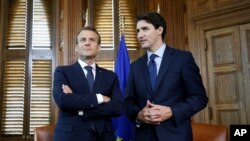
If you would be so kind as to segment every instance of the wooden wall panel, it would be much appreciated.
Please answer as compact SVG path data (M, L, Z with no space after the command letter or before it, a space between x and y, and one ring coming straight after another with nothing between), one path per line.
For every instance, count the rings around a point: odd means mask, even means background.
M197 13L209 10L210 8L211 10L212 1L210 0L194 0L193 3L193 9L192 9L194 13Z
M161 0L160 7L160 12L164 17L166 19L167 27L167 31L166 40L167 44L175 48L181 49L184 50L189 50L185 47L187 46L185 40L187 37L187 29L185 28L185 24L187 24L185 20L186 10L185 2L182 0L177 0L173 1L171 0L165 1L167 0Z
M237 90L243 90L238 94L241 94L241 103L245 104L243 99L244 95L244 85L237 85L234 89L232 85L232 87L226 91L224 89L226 83L224 79L225 75L218 73L218 77L216 74L216 79L219 81L213 81L217 83L215 85L211 81L212 77L210 76L211 70L208 63L212 59L207 58L207 53L211 50L208 46L208 39L205 35L208 31L219 29L224 29L228 27L236 26L237 27L242 24L249 23L250 21L249 13L250 13L250 0L215 0L211 1L205 0L186 0L187 4L187 10L188 42L189 50L193 53L195 60L200 68L200 70L203 80L205 86L210 100L208 106L201 115L197 119L196 117L194 121L211 123L212 122L215 124L225 124L231 121L240 123L236 116L233 115L234 111L224 110L226 109L217 109L218 120L211 121L211 114L216 115L211 111L217 107L211 104L217 101L222 102L233 100L235 96L234 93L229 93ZM221 54L215 53L221 57L227 57L227 60L220 58L217 55L217 60L213 60L215 62L231 61L230 52L221 50ZM211 99L211 96L213 89L208 86L217 85L216 89L219 93L215 99ZM231 119L223 119L223 117L228 115L231 111ZM229 97L225 97L222 91L225 91ZM241 113L245 110L239 110L234 112ZM249 114L246 118L250 119ZM232 75L230 80L233 81ZM238 63L240 68L241 63ZM249 96L244 98L249 99ZM233 83L229 84L233 85Z
M178 49L187 50L187 44L186 40L187 36L187 30L185 25L187 24L185 18L186 20L186 4L185 0L137 0L137 4L138 14L151 11L157 11L159 10L160 14L165 18L167 26L166 43L171 46ZM158 8L159 5L159 9Z
M189 2L191 2L190 9L191 10L193 14L205 14L216 11L220 10L222 11L226 8L232 7L231 8L237 7L244 4L249 3L249 0L193 0Z
M58 65L65 65L74 63L77 59L77 55L75 52L75 45L76 35L79 30L85 25L85 21L84 16L86 10L87 4L87 0L77 0L71 1L65 0L61 0L59 3L59 13L57 21L59 21L59 26L57 26L58 36L59 38L57 44L57 48L58 48L57 52L58 56L57 59Z

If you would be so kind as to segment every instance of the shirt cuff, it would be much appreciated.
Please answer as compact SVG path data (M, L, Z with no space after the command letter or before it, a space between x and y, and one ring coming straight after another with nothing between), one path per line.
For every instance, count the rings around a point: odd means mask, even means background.
M79 110L81 111L78 111L78 115L80 116L84 116L84 114L83 110Z
M98 104L100 104L104 102L102 94L98 93L97 95L96 93Z
M141 125L143 123L137 119L136 120L135 122L137 123L135 124L138 129Z

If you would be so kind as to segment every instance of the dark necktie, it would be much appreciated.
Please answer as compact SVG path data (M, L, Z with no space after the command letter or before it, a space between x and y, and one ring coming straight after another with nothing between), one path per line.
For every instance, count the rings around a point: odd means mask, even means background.
M86 74L87 77L87 79L89 86L91 94L92 92L94 80L94 78L92 70L93 68L90 66L86 66L84 67L87 71L87 76Z
M154 59L159 56L155 55L157 54L152 54L150 57L150 61L148 65L149 74L151 85L152 90L154 90L155 82L157 74L157 70L155 60Z

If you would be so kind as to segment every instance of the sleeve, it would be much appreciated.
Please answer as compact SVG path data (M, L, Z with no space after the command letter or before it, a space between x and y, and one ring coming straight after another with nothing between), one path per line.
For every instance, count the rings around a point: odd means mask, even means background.
M111 88L110 95L111 100L109 102L100 104L97 107L89 109L84 110L84 113L83 118L87 120L90 119L100 119L114 117L120 116L124 111L124 100L122 96L121 91L119 87L119 81L117 76L116 76L113 78L112 77L109 79L113 79L113 83L112 84Z
M125 100L126 106L126 114L128 117L132 122L136 122L136 119L138 114L140 110L140 109L137 105L135 99L136 99L135 94L135 82L134 78L133 65L131 65L129 73L129 75L127 83L127 88Z
M62 84L69 85L70 88L72 88L70 85L69 78L68 80L69 74L66 73L65 67L60 66L62 67L57 67L54 73L53 91L53 95L55 102L60 109L60 110L65 111L76 112L80 110L92 108L98 106L97 98L96 95L88 95L76 93L75 94L73 89L72 91L74 92L71 94L67 94L63 93L62 86Z
M177 125L181 123L180 122L184 120L189 119L196 113L206 107L208 100L206 93L199 70L198 66L197 66L191 53L189 52L183 56L182 65L182 77L184 82L185 88L185 93L186 97L184 101L175 105L171 107L173 113L173 117Z

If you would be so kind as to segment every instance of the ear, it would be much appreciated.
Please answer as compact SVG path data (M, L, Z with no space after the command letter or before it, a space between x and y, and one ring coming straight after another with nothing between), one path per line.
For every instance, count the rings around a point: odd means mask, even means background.
M101 49L101 45L99 43L98 47L98 51L99 53Z
M160 37L163 32L163 27L160 26L157 30L158 31L158 35L160 35Z
M78 49L78 45L75 45L75 52L76 52L80 51Z

